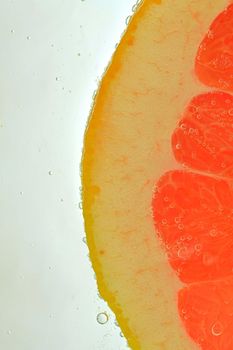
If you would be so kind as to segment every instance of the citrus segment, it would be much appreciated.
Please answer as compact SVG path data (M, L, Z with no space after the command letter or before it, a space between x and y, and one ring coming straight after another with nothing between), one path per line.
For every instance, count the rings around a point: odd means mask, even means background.
M229 350L233 349L233 280L233 276L222 280L205 282L198 284L192 284L179 291L178 299L179 313L188 333L196 343L200 345L202 349L209 350Z
M232 274L233 262L233 233L232 229L233 225L233 189L226 180L217 179L206 176L185 171L170 171L161 177L157 185L152 204L155 223L160 238L167 253L170 264L177 273L181 281L187 283L220 278Z
M216 18L211 25L199 48L195 62L195 71L199 79L205 84L212 87L216 87L225 90L233 91L233 4L231 4L222 12Z
M233 165L232 161L233 157L233 96L227 93L221 92L209 92L194 97L188 105L179 123L172 136L172 145L174 154L177 161L195 169L215 173L224 176L233 177Z

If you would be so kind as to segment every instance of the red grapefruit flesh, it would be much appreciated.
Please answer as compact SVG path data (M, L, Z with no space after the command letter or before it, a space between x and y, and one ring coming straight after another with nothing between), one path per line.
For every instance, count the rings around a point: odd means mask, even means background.
M201 348L207 350L229 350L233 349L233 276L222 280L205 282L200 284L192 284L183 289L179 293L179 301L178 303L180 316L186 327L187 332L196 343L200 344Z
M233 96L227 93L221 92L212 92L199 95L193 98L186 109L183 116L172 136L172 145L174 154L177 161L185 164L192 168L225 176L233 177L233 165L232 161L233 157Z
M213 22L210 27L208 32L201 43L195 61L195 72L200 81L209 86L231 91L233 90L233 4L231 4L222 12L219 15Z
M232 186L224 180L214 178L185 171L180 170L167 172L157 184L158 188L154 195L153 202L154 218L159 235L165 246L170 264L177 273L182 282L195 282L205 280L211 280L224 277L232 273L233 263L233 192Z

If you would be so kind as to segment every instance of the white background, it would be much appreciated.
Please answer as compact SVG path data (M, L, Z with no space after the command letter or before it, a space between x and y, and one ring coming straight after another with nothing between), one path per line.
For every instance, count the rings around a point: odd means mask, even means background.
M0 350L123 350L127 348L126 342L120 335L120 329L114 325L114 318L104 301L98 298L95 280L88 258L88 250L83 240L84 234L81 210L79 208L80 195L79 190L80 183L79 172L83 133L92 101L92 95L104 70L125 27L126 17L131 14L131 9L136 0L1 0L0 5L0 41L1 45L0 64L0 236ZM103 325L97 324L96 317L99 312L108 312L109 321Z

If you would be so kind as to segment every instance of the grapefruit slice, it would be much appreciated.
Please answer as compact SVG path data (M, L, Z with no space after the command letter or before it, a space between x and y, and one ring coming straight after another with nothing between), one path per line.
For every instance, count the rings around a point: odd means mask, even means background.
M195 77L193 66L197 48L213 19L227 5L228 1L222 0L178 0L144 0L129 25L102 80L90 117L85 135L82 164L83 210L88 245L100 292L115 313L118 321L132 349L151 350L161 349L168 350L180 349L185 350L198 349L192 339L192 335L188 336L177 310L177 292L183 285L170 266L160 241L154 233L154 226L151 208L152 190L161 175L171 169L178 169L182 167L174 158L170 144L170 137L184 108L194 95L203 93L204 88Z

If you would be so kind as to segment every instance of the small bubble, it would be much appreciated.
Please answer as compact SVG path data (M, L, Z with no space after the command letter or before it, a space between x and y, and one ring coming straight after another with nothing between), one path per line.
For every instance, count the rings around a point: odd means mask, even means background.
M82 240L86 245L87 242L86 237L83 237Z
M224 168L226 167L226 164L225 163L221 163L221 167Z
M94 90L92 97L92 99L95 99L97 92L97 90Z
M13 34L15 32L14 29L11 29L11 33Z
M64 202L64 199L62 198L59 200L62 202Z
M214 323L211 329L212 333L214 336L218 336L222 335L224 328L223 330L223 326L221 322L218 321Z
M81 53L76 54L79 56L81 56Z
M48 173L50 176L54 174L52 173L54 172L50 171Z
M82 202L79 202L78 207L79 205L79 209L80 209L84 208L82 206Z
M211 100L211 105L214 106L216 105L216 100Z
M18 194L23 195L23 191L19 191L21 192Z
M32 38L29 36L27 36L27 40L30 40Z
M181 148L181 144L176 144L176 146L175 146L177 150L180 150Z
M211 231L210 229L209 235L212 237L216 237L218 233L216 229L212 229Z
M137 8L138 5L136 3L134 6L133 4L132 11L133 12L135 12Z
M179 224L178 227L179 230L183 230L184 226L183 224Z
M10 335L12 334L12 330L8 329L10 330L7 330L7 334Z
M187 238L189 241L192 240L192 236L190 235L188 235Z
M120 336L123 337L124 337L123 333L121 332L120 331Z
M175 217L174 221L176 222L174 223L180 223L181 219L180 217Z
M101 293L97 293L97 297L98 295L99 299L103 299L101 295L99 294Z
M109 318L106 312L101 312L103 313L99 313L97 316L97 318L96 318L98 323L101 324L105 324L107 323Z
M167 220L165 219L163 219L162 222L163 225L166 225L167 224Z
M58 81L61 79L58 77L55 78L57 82Z
M169 198L168 197L164 197L164 201L167 202L169 201Z
M184 130L186 129L186 124L182 123L180 126L181 129Z
M177 256L184 259L188 257L187 256L188 251L186 247L183 247L179 249L177 254L179 255Z
M125 25L128 25L130 21L131 17L132 16L128 16L126 19L125 23L127 24Z
M181 310L182 314L186 314L186 310L184 309Z
M117 320L115 320L114 323L118 328L119 326L119 322L118 324Z
M200 251L202 246L200 245L202 244L196 244L194 247L195 251L199 251L198 252Z
M209 39L213 39L214 37L213 31L209 30L207 34L207 35Z

